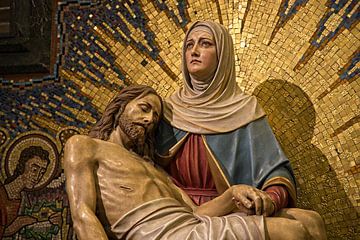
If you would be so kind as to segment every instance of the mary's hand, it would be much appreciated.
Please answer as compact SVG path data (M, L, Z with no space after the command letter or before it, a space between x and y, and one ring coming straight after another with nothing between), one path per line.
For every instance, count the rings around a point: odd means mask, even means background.
M245 213L248 215L261 215L268 216L272 215L275 209L274 205L271 199L267 193L251 186L245 185L233 185L232 188L232 193L235 204L240 211Z

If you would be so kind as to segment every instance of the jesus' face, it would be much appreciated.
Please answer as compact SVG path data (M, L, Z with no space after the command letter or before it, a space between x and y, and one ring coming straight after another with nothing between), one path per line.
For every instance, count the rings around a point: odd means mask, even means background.
M121 129L127 136L130 140L139 144L144 143L145 139L147 133L151 132L158 123L161 112L161 102L158 96L153 94L149 94L140 98L136 98L130 101L125 107L119 119L119 125Z

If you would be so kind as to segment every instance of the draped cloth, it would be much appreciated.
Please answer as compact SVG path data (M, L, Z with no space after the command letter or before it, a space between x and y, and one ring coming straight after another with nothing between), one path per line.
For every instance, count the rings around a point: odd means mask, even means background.
M146 240L158 239L175 240L181 239L186 240L201 240L205 239L214 240L258 240L265 239L265 220L263 216L245 216L240 213L235 213L220 217L215 217L201 216L194 214L190 208L181 204L176 200L172 198L161 198L143 204L139 206L127 213L116 222L111 228L117 239Z
M286 207L294 207L296 200L296 187L295 178L289 160L285 155L276 139L266 118L264 117L250 123L243 127L227 133L211 134L201 135L204 143L207 154L207 161L215 164L216 168L211 172L214 182L220 183L217 186L218 193L222 193L228 187L235 184L246 184L257 188L263 190L271 186L277 185L284 186L287 190L289 194L289 203ZM174 127L165 121L161 121L156 133L156 150L158 158L168 159L172 159L170 164L177 161L176 156L181 149L180 146L186 143L186 139L190 134ZM178 168L179 171L183 171L183 168ZM197 159L192 159L192 161L197 161Z
M255 97L243 93L236 83L234 50L231 36L223 26L214 22L206 21L197 21L191 26L186 34L182 51L182 72L185 85L164 101L164 118L173 126L187 132L203 134L222 133L234 130L264 116L264 112L258 103ZM192 88L190 76L186 66L185 55L185 46L187 37L192 29L198 26L203 26L207 27L212 31L215 41L218 58L219 62L216 71L210 84L207 89L202 92L197 92Z
M186 141L176 155L176 160L171 162L168 171L176 185L186 192L196 205L200 205L214 198L219 195L216 188L209 168L203 141L200 135L195 134L191 134L187 137Z
M171 161L169 168L167 170L170 174L174 183L188 194L188 195L193 201L198 206L206 202L211 200L219 195L216 188L215 183L210 170L208 160L206 157L206 148L201 135L195 134L189 134L183 145L177 153L174 161ZM275 207L277 210L288 206L288 193L285 187L280 185L269 186L265 191L269 193L270 198L274 201Z

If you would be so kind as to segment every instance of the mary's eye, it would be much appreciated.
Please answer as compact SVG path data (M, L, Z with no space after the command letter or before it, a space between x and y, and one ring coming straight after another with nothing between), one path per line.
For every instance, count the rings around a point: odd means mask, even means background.
M191 42L190 42L186 44L186 49L191 49L193 47L193 43Z
M213 45L211 42L207 41L203 41L202 44L203 47L209 47Z

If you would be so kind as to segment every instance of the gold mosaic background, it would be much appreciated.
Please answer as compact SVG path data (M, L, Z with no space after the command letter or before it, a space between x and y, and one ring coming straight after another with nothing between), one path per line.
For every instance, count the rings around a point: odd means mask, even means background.
M222 1L189 0L185 1L144 1L104 1L85 4L64 2L59 4L58 13L60 31L58 38L61 43L59 57L59 80L56 84L66 90L54 94L61 103L52 105L44 100L45 108L38 104L42 111L32 116L22 132L46 130L53 136L60 153L65 140L74 133L85 132L98 118L109 101L121 87L133 83L150 85L158 91L162 97L167 97L182 85L180 66L182 40L191 21L207 19L219 22L228 28L233 38L236 54L236 75L239 86L247 93L256 95L266 111L274 131L291 162L298 182L298 207L315 210L321 214L325 221L329 239L360 239L360 62L360 34L359 17L360 5L359 1L319 0L276 0L264 1L256 0ZM62 230L68 231L69 215L64 220ZM56 181L63 183L63 174L59 174L50 184ZM4 140L11 135L4 128ZM12 140L4 141L3 146L10 146ZM72 232L66 232L61 238L69 237ZM63 99L70 99L73 104L66 104ZM63 119L57 121L54 115Z

